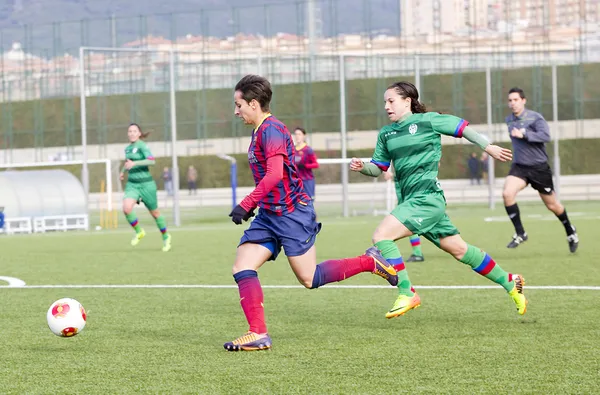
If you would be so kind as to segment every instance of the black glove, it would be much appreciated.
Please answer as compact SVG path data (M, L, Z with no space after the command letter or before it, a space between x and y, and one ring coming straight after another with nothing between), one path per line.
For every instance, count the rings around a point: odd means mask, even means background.
M244 221L248 221L251 217L255 216L254 212L254 208L248 212L240 205L237 205L231 212L228 216L232 218L232 220L235 224L240 225L242 224L242 220Z
M305 168L305 164L302 162L298 162L296 165L298 169L302 169Z

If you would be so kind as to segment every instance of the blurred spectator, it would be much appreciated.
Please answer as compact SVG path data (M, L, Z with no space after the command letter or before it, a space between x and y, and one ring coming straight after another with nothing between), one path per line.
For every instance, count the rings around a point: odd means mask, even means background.
M190 165L188 168L187 173L187 179L189 194L197 194L197 183L198 173L194 166Z
M162 175L163 182L164 184L164 188L168 196L172 196L173 194L173 186L171 170L167 167L164 167Z
M478 161L477 155L476 153L472 153L470 158L468 160L467 166L468 166L471 184L471 185L475 185L475 183L480 186L481 171L480 173L481 164L479 159Z
M484 183L488 183L488 160L489 156L486 152L482 152L480 159L481 168L482 176Z

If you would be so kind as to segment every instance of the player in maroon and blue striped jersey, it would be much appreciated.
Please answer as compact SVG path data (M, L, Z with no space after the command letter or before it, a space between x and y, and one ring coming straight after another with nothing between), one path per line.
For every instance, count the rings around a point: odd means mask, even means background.
M239 288L240 302L249 325L249 331L244 335L223 345L227 351L251 351L271 348L271 341L265 322L262 289L256 271L268 260L275 260L282 247L297 278L306 288L313 289L332 282L341 281L362 272L371 272L384 278L392 285L398 284L395 270L382 256L377 248L371 247L362 255L354 258L331 260L316 264L315 239L322 225L317 222L311 198L304 193L294 160L294 147L291 135L286 126L268 112L273 91L268 80L257 75L247 75L236 84L234 96L235 113L245 124L254 126L247 158L257 187L233 209L229 216L238 225L254 216L254 211L258 206L259 212L241 238L233 268L233 276Z
M296 148L295 160L296 166L298 170L299 176L304 186L304 190L314 201L315 195L315 180L313 170L319 168L317 157L312 148L308 146L305 140L306 136L306 132L302 127L297 127L294 131L294 135L296 142L295 150Z

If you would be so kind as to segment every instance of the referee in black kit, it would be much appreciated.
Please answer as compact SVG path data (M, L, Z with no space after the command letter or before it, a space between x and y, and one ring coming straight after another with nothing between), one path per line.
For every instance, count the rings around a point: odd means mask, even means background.
M503 198L506 211L515 228L515 233L507 248L515 248L528 239L520 217L520 213L515 196L529 184L537 191L547 208L554 213L564 226L570 251L574 253L577 249L579 242L575 227L571 224L564 207L558 200L554 191L552 171L549 165L545 145L550 139L549 126L541 114L525 108L526 98L523 90L516 87L509 90L508 105L512 112L506 119L513 149L513 161L509 174L506 178L503 191Z

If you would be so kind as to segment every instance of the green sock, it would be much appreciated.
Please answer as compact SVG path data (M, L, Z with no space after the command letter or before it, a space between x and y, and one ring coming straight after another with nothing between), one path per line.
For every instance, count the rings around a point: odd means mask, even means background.
M132 211L131 213L127 214L125 214L127 220L137 233L140 233L141 231L141 227L137 218L136 214Z
M416 256L423 256L421 248L420 236L415 234L409 237L412 249L412 254Z
M399 293L403 295L412 296L414 295L414 290L412 286L401 254L395 242L391 240L383 240L376 243L375 245L381 252L383 256L389 263L393 265L398 275L399 280L398 285Z
M163 240L165 240L168 236L166 221L162 215L160 215L155 219L157 226L160 231L162 235Z
M512 279L512 274L506 272L486 253L480 249L471 245L467 244L468 248L467 252L460 262L464 263L472 267L473 270L494 282L500 285L509 292L514 288L514 283Z

